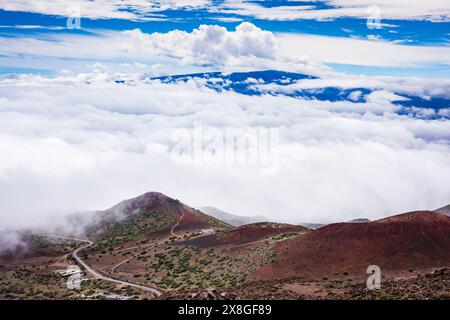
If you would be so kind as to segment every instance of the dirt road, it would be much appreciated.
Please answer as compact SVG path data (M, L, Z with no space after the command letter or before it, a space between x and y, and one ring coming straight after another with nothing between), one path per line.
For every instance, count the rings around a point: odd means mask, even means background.
M151 292L157 296L157 297L161 296L161 292L154 288L149 287L128 282L120 280L105 276L93 269L84 261L78 256L79 252L93 245L95 243L87 239L74 238L56 235L44 235L50 237L71 240L86 243L86 245L78 248L72 252L72 256L80 265L84 267L86 271L90 273L94 278L119 284L133 287L147 291Z

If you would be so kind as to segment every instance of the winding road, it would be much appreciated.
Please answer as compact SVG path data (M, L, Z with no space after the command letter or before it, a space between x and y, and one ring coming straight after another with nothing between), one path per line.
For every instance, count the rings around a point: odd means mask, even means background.
M84 261L78 256L79 252L93 245L95 243L90 240L75 238L68 237L56 235L43 235L43 236L63 239L77 241L87 244L78 248L72 252L72 256L80 265L84 267L85 270L91 274L94 278L119 284L133 287L147 291L151 292L159 297L163 294L154 288L149 287L128 282L120 280L105 276L101 274L93 269Z

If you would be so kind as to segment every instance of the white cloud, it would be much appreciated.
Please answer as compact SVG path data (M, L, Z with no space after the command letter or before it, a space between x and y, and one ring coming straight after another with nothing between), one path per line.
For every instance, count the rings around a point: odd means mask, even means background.
M223 66L228 64L230 60L244 58L275 59L277 55L277 45L276 40L272 32L264 31L250 23L245 22L237 26L235 32L228 32L226 28L213 25L201 25L198 29L194 29L191 33L175 30L164 34L156 33L149 35L144 35L138 30L129 31L127 34L134 38L144 38L150 47L166 56L172 55L187 64L193 64Z
M263 214L269 217L297 221L322 221L345 220L362 216L373 218L408 210L439 207L449 201L450 195L447 185L450 175L450 122L446 120L423 120L395 114L396 107L389 103L389 93L381 104L379 98L369 103L303 101L283 96L245 96L231 92L219 93L205 88L200 81L171 84L135 80L134 85L116 84L113 77L99 70L92 74L66 74L53 78L29 75L17 76L0 81L0 228L36 225L45 222L49 215L81 210L105 208L121 200L150 190L161 191L194 206L213 205L242 214ZM279 127L281 136L280 171L272 176L261 176L259 168L238 165L218 166L175 165L166 152L172 146L171 133L178 128L192 128L195 121L218 128L233 127L246 128L256 126Z
M310 59L326 63L331 63L385 67L414 67L431 65L436 64L450 64L450 48L447 46L423 46L405 45L380 41L373 41L349 38L296 34L278 34L277 39L280 50L284 52L290 52L291 55L306 54Z
M305 1L312 3L309 5L266 7L256 3L251 3L244 0L227 0L213 11L225 12L246 16L251 16L260 19L285 21L286 20L312 19L319 20L329 20L342 17L350 17L366 19L370 17L383 19L449 21L450 17L450 8L447 0L431 0L427 1L415 0L398 0L394 1L386 0L328 0L323 2L332 8L321 9L315 6L315 1ZM368 8L376 8L375 12Z
M0 4L0 9L11 11L20 11L63 16L72 16L75 11L82 18L107 19L105 18L118 19L126 19L137 20L142 19L149 20L162 18L162 16L153 14L154 12L167 10L182 9L203 8L209 4L210 0L129 0L125 1L117 0L67 0L63 2L57 2L49 0L12 0L10 1L2 1Z
M397 92L421 97L428 100L431 97L438 97L450 99L450 79L426 79L410 77L397 77L375 76L353 75L334 74L330 73L326 77L315 79L307 79L299 80L291 84L286 85L268 84L260 84L253 86L262 92L285 93L293 93L297 91L308 89L318 89L328 87L347 89L366 88L376 90L389 90Z
M1 24L0 29L20 29L31 30L35 29L54 30L63 30L67 29L65 27L51 26L32 25L11 25L13 26L6 25L2 25Z

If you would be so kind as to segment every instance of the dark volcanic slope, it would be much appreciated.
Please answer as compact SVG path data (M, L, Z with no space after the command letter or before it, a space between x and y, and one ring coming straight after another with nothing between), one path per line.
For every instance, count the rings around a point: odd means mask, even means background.
M280 243L277 247L277 261L258 270L254 276L255 279L263 279L282 278L292 276L304 276L309 278L332 277L345 274L355 278L366 277L366 270L369 265L378 265L385 274L398 274L412 269L417 270L450 265L450 217L434 212L424 211L403 214L372 222L362 223L341 223L329 225L296 238Z

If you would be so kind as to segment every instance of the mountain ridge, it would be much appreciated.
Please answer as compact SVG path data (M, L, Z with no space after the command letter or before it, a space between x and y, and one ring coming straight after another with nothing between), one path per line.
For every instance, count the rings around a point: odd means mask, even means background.
M435 210L434 211L444 214L448 216L450 216L450 205L446 205L448 206L445 206Z

